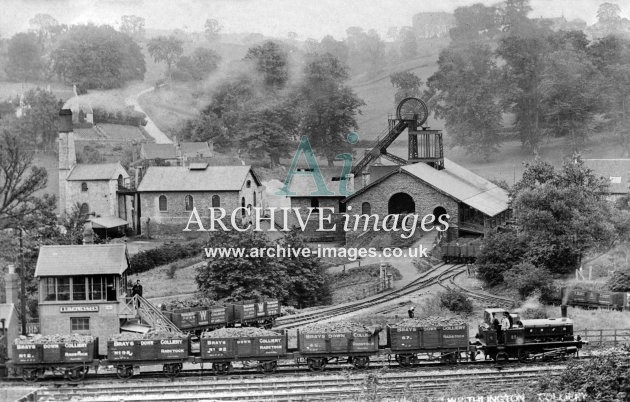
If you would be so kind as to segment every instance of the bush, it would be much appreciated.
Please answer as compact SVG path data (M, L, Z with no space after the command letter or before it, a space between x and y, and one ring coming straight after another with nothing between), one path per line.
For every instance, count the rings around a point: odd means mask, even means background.
M191 242L187 243L182 243L166 244L156 248L140 252L130 258L130 274L135 274L147 271L156 267L170 263L181 259L188 258L199 255L204 244L201 242ZM175 270L177 269L175 265Z
M608 288L612 291L619 292L626 292L630 291L630 269L627 269L623 271L618 271L613 274L609 280L607 284Z
M441 306L453 312L469 314L473 312L473 306L472 301L462 292L454 289L450 289L440 295L440 300Z
M522 298L526 298L536 291L540 291L543 302L547 301L545 297L552 297L554 293L552 282L553 280L551 274L547 269L535 266L527 261L516 266L503 274L504 282L511 288L517 291Z
M137 126L145 126L147 123L146 114L134 110L129 108L115 111L106 110L102 108L97 107L93 109L93 115L94 123L102 123L121 124Z
M525 240L521 238L514 232L499 232L489 236L484 239L482 248L477 263L477 270L480 278L490 286L494 286L503 282L503 273L522 261L528 246Z

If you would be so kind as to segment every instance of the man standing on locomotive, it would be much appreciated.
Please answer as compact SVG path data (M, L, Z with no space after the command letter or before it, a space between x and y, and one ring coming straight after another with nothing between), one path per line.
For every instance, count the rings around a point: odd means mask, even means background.
M496 332L497 336L497 342L500 342L501 336L501 325L497 317L496 318L496 313L492 313L492 330L493 328Z
M511 328L511 318L508 312L503 312L503 317L501 321L501 329L503 333L502 335L503 342L506 342L507 338L507 330Z

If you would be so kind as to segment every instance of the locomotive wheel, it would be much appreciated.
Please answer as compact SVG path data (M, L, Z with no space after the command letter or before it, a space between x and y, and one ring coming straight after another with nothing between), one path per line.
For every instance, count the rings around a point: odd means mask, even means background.
M530 353L523 349L519 349L518 352L518 358L519 362L524 363L530 360Z
M326 358L308 358L307 360L307 364L310 370L313 371L322 371L324 370L327 363L327 362Z
M24 368L22 371L22 377L25 382L36 382L38 379L40 373L40 369L36 368Z
M404 355L396 355L396 360L399 364L400 366L405 367L409 367L413 366L416 362L416 356L412 354L406 354Z
M89 370L90 369L83 366L65 370L65 373L69 381L76 382L83 380Z
M359 369L364 369L368 367L369 365L369 357L367 356L357 356L353 358L353 362L354 368Z
M258 370L259 372L268 373L275 373L277 370L277 361L260 361L258 366Z
M180 373L182 368L182 364L180 363L172 363L170 364L164 364L163 369L164 373L169 377L172 378L177 377Z
M133 373L133 366L131 365L119 365L117 366L116 367L116 373L119 379L127 379L132 377Z
M509 360L509 354L508 356L507 352L499 352L494 355L493 356L493 360L494 360L501 363L510 361Z
M228 373L231 369L232 367L230 362L220 362L218 363L212 363L212 367L216 375L224 375Z

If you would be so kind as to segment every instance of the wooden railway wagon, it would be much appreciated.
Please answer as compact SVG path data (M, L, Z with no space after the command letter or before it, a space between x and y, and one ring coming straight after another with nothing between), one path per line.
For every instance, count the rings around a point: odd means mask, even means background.
M247 302L231 303L223 305L214 305L185 308L168 311L163 311L164 315L182 331L200 333L205 330L224 327L243 326L258 326L267 328L271 328L277 317L280 316L280 304L278 300L267 300L269 301L257 302L251 301Z
M471 242L460 245L455 243L447 243L441 247L442 254L442 258L445 263L474 263L480 252L480 244L475 242Z
M200 361L212 363L213 371L217 374L224 374L228 372L232 369L232 362L237 361L258 361L257 371L269 373L276 371L278 360L287 356L287 338L286 334L279 334L275 336L237 337L214 338L202 337L200 341Z
M590 309L595 309L600 308L611 309L620 311L625 310L630 310L630 293L624 292L597 291L593 290L588 290L576 288L569 288L563 287L561 290L561 298L564 304L574 307L580 307Z
M109 340L107 344L107 364L113 365L119 378L124 379L129 378L134 374L133 366L162 364L164 373L168 376L173 377L178 375L181 371L184 362L187 361L191 353L191 344L189 336L176 336L166 338L154 339Z
M388 346L395 357L396 361L402 366L408 367L418 362L418 355L425 355L429 360L440 360L447 363L456 363L466 359L470 349L468 325L443 326L439 327L428 327L410 326L406 327L394 325L387 326L387 334Z
M364 368L368 366L370 356L374 355L379 353L379 341L378 332L307 332L303 333L298 330L298 351L301 357L306 359L307 366L312 370L323 370L328 363L332 360L338 361L341 358L347 358L348 363L352 364L357 368Z
M72 342L21 343L13 345L13 359L11 366L16 376L21 376L26 382L32 382L43 376L47 370L56 373L63 373L70 381L78 381L83 379L91 367L96 368L98 364L98 338L92 338L86 341Z

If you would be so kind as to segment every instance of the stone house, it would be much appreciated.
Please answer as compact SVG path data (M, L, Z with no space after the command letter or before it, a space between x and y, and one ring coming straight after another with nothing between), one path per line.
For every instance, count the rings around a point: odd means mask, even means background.
M185 228L194 207L198 212L202 222L209 222L210 207L220 207L226 210L226 221L229 225L229 215L238 208L264 207L263 188L260 181L251 166L210 166L206 163L193 163L187 166L167 167L149 166L137 189L139 197L139 214L144 230L149 226L151 233L164 232L180 232Z
M116 221L122 224L120 220L132 223L133 198L124 194L123 190L130 187L130 176L120 163L90 164L77 164L75 146L75 140L72 125L72 113L68 110L62 109L60 113L59 148L59 213L70 212L74 206L78 203L82 212L97 217L109 217L118 218Z
M378 178L345 199L346 209L352 214L375 214L381 217L391 214L407 214L414 213L423 216L430 214L437 216L449 214L449 234L452 239L465 234L483 234L497 227L509 219L508 193L495 184L444 158L444 168L437 169L425 163L420 163L389 167L389 173L381 172ZM353 246L361 232L346 232L346 243Z

